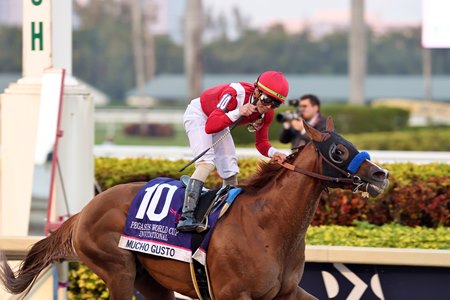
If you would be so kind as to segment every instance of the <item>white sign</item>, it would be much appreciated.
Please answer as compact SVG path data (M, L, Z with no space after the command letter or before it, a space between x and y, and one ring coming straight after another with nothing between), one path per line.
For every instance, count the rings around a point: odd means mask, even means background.
M23 0L23 77L40 77L44 69L52 67L51 30L51 1L47 0Z
M422 46L425 48L450 48L450 19L449 15L450 9L450 1L446 0L422 0Z
M361 299L369 285L367 284L353 272L343 264L339 263L334 263L333 266L350 282L355 286L352 289L346 299ZM334 298L338 295L340 291L340 287L338 282L334 276L330 273L326 271L321 271L324 282L327 294L330 299ZM378 299L383 300L385 299L383 293L378 274L372 276L370 283L370 287L375 295Z

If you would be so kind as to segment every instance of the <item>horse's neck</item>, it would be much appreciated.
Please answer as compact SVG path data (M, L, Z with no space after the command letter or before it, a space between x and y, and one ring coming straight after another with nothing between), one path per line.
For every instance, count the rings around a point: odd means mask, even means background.
M284 171L276 181L279 186L277 193L272 202L274 213L279 220L285 220L285 222L280 222L280 226L284 226L287 228L280 228L280 232L289 233L295 236L299 239L303 239L307 229L314 215L323 186L317 179L292 171ZM317 153L312 145L308 145L299 155L293 163L297 167L313 172L318 173L320 169Z

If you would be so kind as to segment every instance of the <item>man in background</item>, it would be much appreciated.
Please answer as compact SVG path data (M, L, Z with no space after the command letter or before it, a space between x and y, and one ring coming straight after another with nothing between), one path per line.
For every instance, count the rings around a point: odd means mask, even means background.
M290 100L288 104L298 107L297 113L287 112L277 115L277 120L283 123L283 129L280 135L279 139L281 143L291 143L291 148L293 149L305 145L310 139L307 135L305 130L303 127L302 119L319 131L325 130L326 124L326 119L320 114L320 101L318 97L312 94L307 94L302 96L299 100Z

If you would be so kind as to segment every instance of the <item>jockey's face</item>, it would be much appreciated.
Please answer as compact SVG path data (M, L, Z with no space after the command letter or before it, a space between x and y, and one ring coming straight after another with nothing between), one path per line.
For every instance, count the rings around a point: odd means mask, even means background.
M265 94L258 89L255 89L254 96L255 98L259 99L256 105L258 112L261 114L265 113L270 110L273 109L277 108L281 103L281 102Z

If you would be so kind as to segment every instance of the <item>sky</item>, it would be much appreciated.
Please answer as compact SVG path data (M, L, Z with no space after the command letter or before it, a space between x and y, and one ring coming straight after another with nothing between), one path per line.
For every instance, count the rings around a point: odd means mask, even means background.
M292 19L313 20L319 18L324 15L330 15L343 16L347 11L346 18L348 18L348 11L352 0L226 0L222 1L212 0L203 0L204 9L211 9L213 14L216 15L220 12L226 12L230 13L233 7L239 7L243 16L249 17L251 27L258 27L275 20ZM420 24L421 20L421 12L422 0L365 0L365 11L368 18L378 22L393 23L413 23Z

